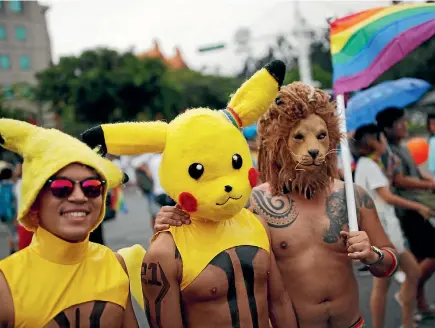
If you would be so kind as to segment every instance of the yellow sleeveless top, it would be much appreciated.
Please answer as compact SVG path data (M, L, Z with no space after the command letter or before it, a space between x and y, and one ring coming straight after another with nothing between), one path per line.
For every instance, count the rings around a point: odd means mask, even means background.
M98 244L92 243L87 240L80 243L69 243L58 238L47 231L39 227L36 232L30 245L26 248L0 261L0 270L5 276L11 292L14 306L15 328L28 328L43 327L62 311L74 305L96 300L105 301L120 305L125 309L127 303L129 290L129 279L115 255L109 248Z
M246 209L244 209L231 219L218 222L201 220L191 217L191 225L171 226L169 230L174 240L182 259L183 267L183 273L181 285L181 290L183 290L191 284L200 274L213 259L217 255L223 251L238 246L254 246L270 252L270 242L266 231L263 225L255 215Z

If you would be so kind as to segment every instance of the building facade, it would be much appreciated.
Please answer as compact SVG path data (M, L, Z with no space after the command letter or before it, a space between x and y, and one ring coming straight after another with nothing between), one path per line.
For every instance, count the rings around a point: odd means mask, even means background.
M32 84L36 83L36 73L50 66L52 62L51 44L46 21L46 14L48 7L40 4L36 1L8 0L10 1L0 0L0 86L7 101L17 107L36 114L36 117L42 117L43 115L39 104L30 103L15 99L10 87L11 86L18 83L27 83Z
M6 85L22 82L34 83L36 73L46 68L51 64L52 60L50 39L47 27L45 15L48 7L40 5L37 1L26 1L14 0L8 1L0 0L0 84Z

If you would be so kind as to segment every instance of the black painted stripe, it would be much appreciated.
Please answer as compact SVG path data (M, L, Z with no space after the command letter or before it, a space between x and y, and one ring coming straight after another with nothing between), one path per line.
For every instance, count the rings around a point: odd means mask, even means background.
M252 321L252 328L258 328L259 324L257 306L255 297L254 288L255 277L253 263L254 258L259 251L259 247L249 246L239 246L235 248L235 250L238 257L241 265L245 283L249 305Z
M229 254L224 251L217 255L210 263L212 265L221 268L225 273L227 277L228 285L227 300L231 317L232 323L232 328L240 328L239 310L238 307L236 288L235 281L234 268Z
M54 316L54 320L59 326L59 328L70 328L70 323L64 312L59 313L55 318Z
M100 320L106 306L107 302L105 301L96 301L94 304L90 317L90 328L100 328Z
M76 308L75 315L75 324L76 328L80 328L80 309L78 308Z
M146 315L146 317L150 326L152 326L151 318L150 307L150 303L148 299L146 297L145 299Z

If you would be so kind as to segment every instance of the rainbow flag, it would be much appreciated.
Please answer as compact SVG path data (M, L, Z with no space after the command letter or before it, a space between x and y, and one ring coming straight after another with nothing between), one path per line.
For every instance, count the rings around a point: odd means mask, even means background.
M435 4L429 3L421 4L405 4L371 9L341 18L331 22L330 29L331 52L333 67L333 85L336 95L368 87L378 77L435 34Z
M124 194L120 186L117 187L112 190L111 204L110 202L110 204L111 208L117 212L121 212L125 214L128 212L127 209L124 197Z

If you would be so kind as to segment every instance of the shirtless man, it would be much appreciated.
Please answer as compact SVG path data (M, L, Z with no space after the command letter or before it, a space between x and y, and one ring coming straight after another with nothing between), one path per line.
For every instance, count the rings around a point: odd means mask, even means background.
M104 207L108 188L118 186L123 180L123 173L115 165L104 159L80 141L57 130L48 130L20 121L0 119L0 144L23 155L24 164L18 220L28 229L35 232L33 239L28 247L0 261L0 327L5 328L20 327L25 328L44 327L48 328L63 327L76 327L135 328L137 324L130 299L129 280L123 258L105 246L89 242L89 233L101 223L105 212Z
M278 97L267 113L260 119L258 127L260 139L259 168L265 183L255 188L248 207L267 221L270 230L273 252L286 288L291 294L299 326L303 328L325 328L366 327L359 310L358 288L352 265L352 260L359 260L370 267L370 272L377 277L390 276L398 267L394 248L385 233L378 218L373 201L362 188L355 186L357 214L360 232L349 232L344 183L336 179L337 171L337 159L335 151L340 140L339 119L335 115L335 106L329 102L329 96L321 91L297 82L281 88ZM177 208L163 208L156 221L156 230L164 229L168 225L185 223L186 219Z

